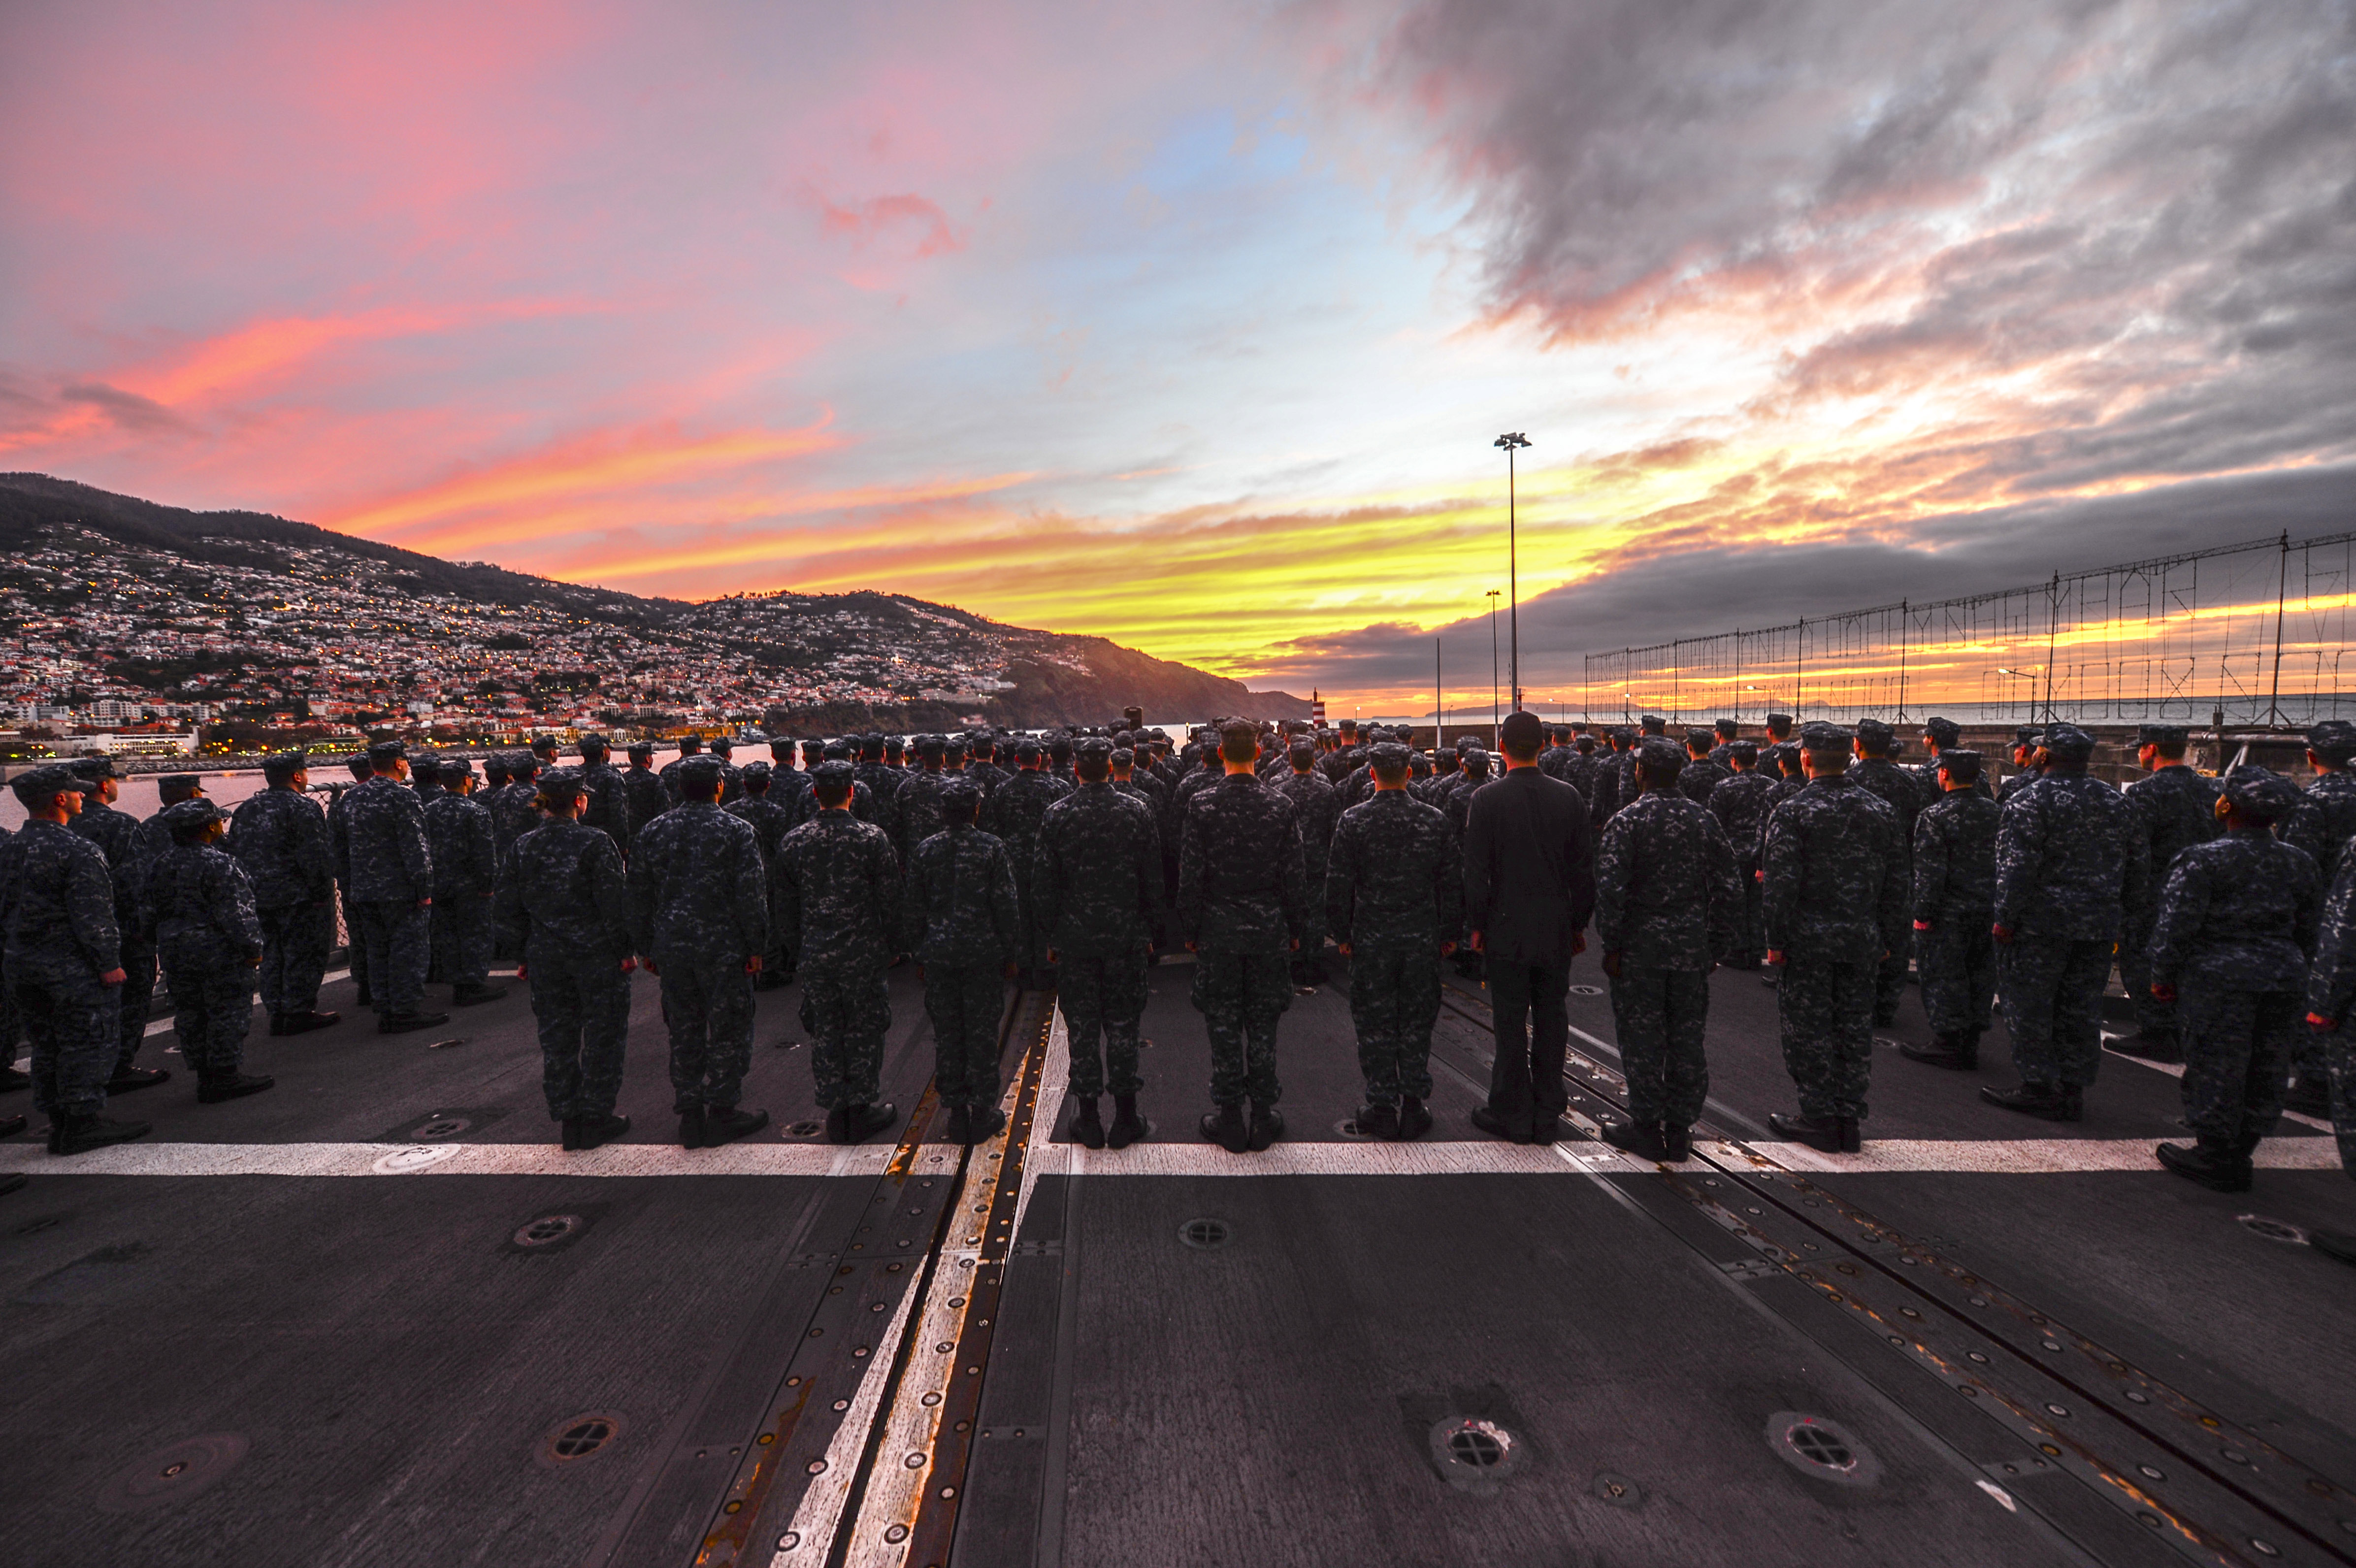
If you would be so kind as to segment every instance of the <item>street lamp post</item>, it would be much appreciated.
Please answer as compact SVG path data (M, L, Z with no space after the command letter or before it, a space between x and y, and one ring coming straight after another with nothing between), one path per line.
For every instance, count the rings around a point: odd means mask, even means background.
M1515 453L1533 445L1523 433L1508 433L1498 436L1493 445L1507 452L1509 466L1509 574L1510 671L1513 705L1517 712L1522 708L1522 692L1518 671L1516 502L1515 492Z
M1499 708L1499 651L1497 622L1496 618L1500 590L1487 590L1485 596L1490 599L1493 633L1493 746L1501 746L1501 715Z

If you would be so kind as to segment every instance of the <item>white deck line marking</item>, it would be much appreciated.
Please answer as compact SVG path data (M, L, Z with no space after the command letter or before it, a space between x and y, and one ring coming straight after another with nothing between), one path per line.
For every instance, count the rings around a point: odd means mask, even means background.
M1037 1098L1025 1145L1023 1169L1011 1235L1019 1241L1034 1188L1047 1161L1067 1146L1073 1155L1085 1155L1088 1152L1077 1145L1056 1145L1051 1141L1069 1084L1069 1045L1066 1026L1059 1005L1053 1008ZM1075 1176L1084 1174L1080 1164L1056 1159L1053 1174ZM1119 1154L1126 1155L1149 1146L1140 1144Z
M280 1144L131 1143L69 1158L49 1157L39 1143L0 1144L0 1169L54 1175L163 1176L569 1176L604 1177L709 1176L778 1176L834 1177L881 1175L893 1152L889 1146L734 1144L716 1149L690 1151L668 1144L610 1144L594 1151L568 1152L557 1144L418 1143ZM430 1150L448 1155L429 1166L387 1172L377 1162L405 1150Z
M809 1483L781 1541L795 1543L776 1550L772 1568L789 1568L798 1563L823 1563L830 1557L847 1498L880 1407L883 1393L918 1294L913 1289L905 1291L884 1335L878 1340L849 1408L824 1455L825 1470Z

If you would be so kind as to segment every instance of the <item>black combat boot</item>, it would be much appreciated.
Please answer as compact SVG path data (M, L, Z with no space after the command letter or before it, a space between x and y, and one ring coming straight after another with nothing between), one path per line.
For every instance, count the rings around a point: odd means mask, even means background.
M2211 1190L2222 1193L2241 1193L2250 1190L2253 1181L2252 1162L2235 1144L2203 1136L2192 1146L2165 1144L2158 1145L2155 1152L2160 1163L2169 1170Z
M2108 1048L2148 1061L2169 1064L2180 1063L2183 1059L2179 1036L2174 1028L2139 1029L2135 1035L2105 1043Z
M1114 1095L1116 1115L1108 1132L1106 1141L1108 1147L1115 1149L1124 1148L1145 1138L1147 1130L1139 1112L1136 1094Z
M2323 1073L2300 1073L2293 1083L2284 1101L2284 1110L2315 1117L2327 1118L2330 1115L2329 1082Z
M1861 1132L1858 1118L1844 1116L1837 1118L1837 1133L1840 1153L1853 1154L1861 1152Z
M593 1112L577 1118L577 1144L571 1145L583 1150L594 1149L616 1139L630 1130L631 1122L629 1117L610 1112Z
M24 1133L27 1127L27 1118L21 1114L0 1118L0 1137L10 1137Z
M839 1104L828 1111L826 1118L826 1136L830 1142L839 1144L851 1143L848 1114L851 1108L846 1104Z
M978 1144L996 1136L1006 1125L1006 1116L1002 1110L993 1104L971 1108L968 1143Z
M1098 1098L1094 1096L1077 1097L1077 1108L1071 1125L1071 1135L1075 1143L1090 1149L1102 1149L1107 1144L1107 1134L1099 1115Z
M703 1106L696 1105L680 1110L679 1141L680 1148L692 1150L705 1146L705 1112Z
M18 1092L29 1090L32 1085L32 1079L28 1073L17 1070L11 1066L0 1065L0 1093Z
M581 1147L581 1119L577 1117L567 1117L561 1120L561 1137L562 1149L566 1151L578 1151Z
M2025 1082L2010 1090L1984 1086L1978 1093L1984 1101L2001 1108L2054 1122L2083 1118L2083 1103L2075 1119L2069 1112L2070 1100L2067 1091L2052 1084Z
M1672 1120L1663 1122L1663 1143L1666 1157L1671 1163L1681 1163L1689 1159L1692 1154L1691 1129Z
M197 1096L198 1102L208 1104L218 1103L262 1092L274 1086L274 1078L238 1072L200 1081Z
M1371 1103L1360 1108L1355 1117L1355 1124L1358 1133L1365 1137L1396 1141L1400 1137L1400 1121L1398 1108L1395 1106Z
M105 1086L108 1095L117 1095L160 1085L169 1080L171 1075L168 1069L138 1068L130 1066L117 1069Z
M1402 1141L1413 1141L1429 1132L1433 1124L1433 1118L1423 1100L1416 1096L1403 1096L1398 1111L1399 1132L1397 1136Z
M1789 1115L1780 1112L1770 1112L1768 1119L1771 1128L1782 1137L1815 1147L1826 1153L1839 1153L1841 1144L1839 1119L1834 1116Z
M766 1111L746 1111L733 1107L706 1107L703 1117L703 1147L716 1147L727 1142L744 1137L768 1125L769 1119Z
M53 1128L50 1153L62 1155L70 1155L136 1139L151 1132L151 1123L107 1119L93 1112L70 1115Z
M1661 1127L1658 1123L1614 1120L1604 1123L1601 1128L1602 1139L1608 1144L1644 1160L1658 1162L1668 1158Z
M379 1034L399 1034L439 1026L450 1021L449 1015L413 1011L380 1015L378 1025Z
M971 1143L969 1108L962 1104L948 1106L942 1134L943 1141L954 1144L967 1144ZM831 1122L833 1119L830 1112L829 1135L832 1135Z
M1274 1105L1255 1101L1252 1105L1247 1146L1253 1152L1263 1152L1282 1137L1285 1128L1283 1115Z
M340 1021L340 1014L333 1011L314 1010L284 1015L278 1022L282 1026L276 1032L288 1036L332 1026Z
M1218 1103L1213 1112L1202 1118L1199 1128L1204 1138L1221 1145L1232 1154L1241 1155L1249 1147L1249 1131L1240 1101Z
M498 1001L507 994L506 988L486 985L453 986L452 1005L469 1006Z
M896 1107L889 1102L849 1105L844 1108L847 1142L856 1144L891 1127L896 1120ZM981 1119L978 1112L972 1119L978 1123Z
M1967 1036L1944 1034L1935 1036L1932 1045L1924 1046L1910 1041L1900 1043L1900 1053L1906 1058L1940 1068L1962 1070L1976 1069L1976 1039Z

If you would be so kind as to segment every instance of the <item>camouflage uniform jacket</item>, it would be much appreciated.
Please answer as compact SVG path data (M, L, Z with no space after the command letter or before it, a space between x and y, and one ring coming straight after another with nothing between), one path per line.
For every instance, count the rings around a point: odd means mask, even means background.
M1338 793L1323 775L1313 770L1306 774L1296 774L1289 768L1269 786L1291 801L1295 808L1312 897L1316 896L1325 875L1331 844L1342 811Z
M1650 790L1613 816L1601 833L1598 854L1594 918L1598 939L1605 950L1619 953L1626 965L1682 972L1708 972L1719 955L1734 948L1736 919L1745 902L1731 843L1719 819L1706 807L1676 791Z
M896 846L901 843L902 835L898 794L909 777L902 771L879 759L853 763L854 782L866 786L871 798L873 815L864 819L884 829ZM980 786L969 767L968 776Z
M1569 773L1573 761L1580 756L1573 747L1550 743L1542 752L1537 761L1538 768L1549 777L1564 782L1572 782Z
M623 774L634 834L670 806L671 800L660 777L651 767L640 768L635 765ZM786 787L779 776L773 775L773 791Z
M1177 917L1180 936L1205 952L1280 954L1306 932L1309 892L1296 811L1290 800L1247 774L1224 777L1216 788L1198 791L1187 804L1182 830Z
M630 785L623 773L608 760L583 765L579 771L584 793L580 819L583 824L605 832L626 855L630 852L636 822L631 805Z
M2137 812L2116 789L2087 776L2053 773L2004 802L1998 835L1996 922L2016 932L2075 940L2115 940L2120 934L2124 913L2147 896L2148 865Z
M2356 1002L2356 856L2343 855L2340 867L2325 901L2307 991L2307 1010L2344 1026Z
M347 793L340 804L345 811L340 822L331 822L331 839L337 876L348 897L360 901L412 902L431 897L434 877L423 807L416 794L390 776L378 775Z
M993 761L969 761L966 772L967 779L982 791L986 798L1004 783L1011 775Z
M207 845L176 843L148 866L141 896L145 937L149 944L204 942L247 959L261 955L264 946L251 882L238 862L221 850Z
M1351 943L1354 951L1415 950L1436 951L1440 941L1455 940L1462 923L1462 870L1458 837L1439 811L1399 791L1377 790L1370 799L1343 813L1333 831L1323 888L1328 928L1337 941Z
M137 949L146 941L138 901L145 882L142 873L149 857L138 848L139 820L97 800L94 794L87 797L82 811L68 819L70 831L99 846L105 855L115 897L117 925L126 949Z
M494 889L498 863L492 822L488 811L468 797L446 792L425 808L425 822L433 871L434 897L488 896Z
M961 823L933 833L917 844L907 863L899 947L912 953L919 963L999 966L1014 960L1022 948L1021 910L1011 860L1001 841L991 834Z
M1150 810L1124 796L1108 783L1084 783L1046 810L1037 835L1031 882L1034 918L1048 947L1062 954L1087 957L1142 954L1150 941L1162 875L1159 834Z
M103 853L96 844L55 823L35 818L0 843L0 940L5 940L5 963L9 970L49 973L83 972L91 978L121 966L123 932L117 921L116 886Z
M920 769L905 778L895 801L900 810L899 845L909 853L946 827L939 811L939 800L950 783L950 776L937 769Z
M658 779L663 788L669 805L677 805L681 799L676 769L688 758L683 755L664 765L656 771Z
M2155 894L2165 880L2178 854L2190 846L2212 841L2223 831L2214 813L2220 788L2217 782L2181 764L2160 768L2126 785L2125 796L2137 810L2147 864L2151 871Z
M1898 814L1904 844L1910 854L1914 821L1925 801L1913 773L1885 757L1859 758L1851 765L1847 774L1858 786L1878 796Z
M1879 798L1843 775L1813 779L1774 808L1768 820L1763 846L1763 908L1767 948L1810 959L1870 965L1903 942L1908 924L1906 858L1896 812Z
M823 809L816 799L813 782L809 775L803 775L801 786L791 800L781 802L790 815L792 825L798 827L819 816ZM850 816L862 822L878 825L878 810L873 793L864 782L853 778L849 810ZM723 805L734 805L735 799L723 796ZM776 798L774 784L770 798Z
M1927 925L1966 922L1986 926L1993 918L1997 873L1997 848L2002 809L1973 790L1948 791L1916 816L1913 836L1912 918Z
M241 802L233 813L226 846L244 870L258 908L277 908L327 901L334 891L334 870L329 829L324 813L305 793L290 789L270 788Z
M2356 837L2356 772L2338 770L2319 774L2307 788L2299 809L2278 827L2278 837L2307 851L2323 873L2328 884L2335 875L2351 837Z
M1708 806L1710 797L1718 793L1718 787L1734 777L1734 769L1720 762L1712 762L1707 757L1693 757L1677 770L1677 792L1697 806Z
M2302 850L2276 840L2267 829L2243 828L2206 844L2190 847L2176 859L2160 898L2150 950L2150 971L2154 984L2190 980L2222 989L2255 992L2298 991L2305 986L2322 897L2322 885L2313 860Z
M1612 764L1613 781L1610 811L1615 813L1632 804L1641 795L1641 783L1638 773L1640 746L1614 755Z
M1042 823L1048 810L1070 792L1057 779L1041 769L1021 769L982 803L983 826L1004 843L1014 865L1019 883L1029 879L1036 853Z
M724 812L745 822L754 828L765 868L771 865L783 838L795 825L787 811L766 795L747 796L723 809Z
M768 947L767 888L754 828L708 801L683 802L649 824L628 867L632 937L637 951L653 957L683 952L705 958L760 954Z
M547 820L537 807L538 790L535 783L517 781L490 793L482 802L492 817L495 850L503 860L507 852L520 836Z
M1747 877L1758 869L1765 824L1779 781L1755 769L1734 774L1717 786L1707 803L1727 835L1740 874Z
M541 932L574 951L625 956L632 950L630 896L622 855L608 835L569 818L553 818L516 840L505 855L494 915L499 928L519 948Z
M884 831L841 811L824 812L789 832L780 845L776 869L777 904L784 944L798 963L885 968L900 950L902 874L898 858Z
M1580 753L1574 749L1569 760L1562 764L1561 779L1580 790L1583 799L1588 800L1591 810L1596 797L1599 759L1595 755Z

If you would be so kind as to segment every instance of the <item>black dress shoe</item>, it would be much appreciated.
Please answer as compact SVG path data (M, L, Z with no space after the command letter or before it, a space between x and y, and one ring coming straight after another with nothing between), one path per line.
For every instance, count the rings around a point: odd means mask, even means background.
M280 1021L284 1027L279 1032L286 1036L292 1036L332 1026L340 1021L340 1014L333 1011L310 1010L306 1012L284 1015Z
M458 1006L468 1006L498 1001L507 994L506 988L484 985L454 987L452 1004Z
M200 1103L218 1103L265 1091L274 1086L274 1078L265 1075L251 1075L241 1072L230 1076L199 1082L197 1097Z
M566 1151L578 1151L581 1147L581 1119L577 1117L566 1117L561 1121L561 1137L562 1149Z
M1526 1144L1532 1140L1527 1131L1516 1131L1486 1104L1477 1107L1471 1112L1470 1120L1477 1129L1516 1143Z
M1241 1155L1248 1148L1249 1130L1241 1102L1227 1102L1216 1106L1214 1112L1203 1117L1200 1123L1201 1133L1207 1140L1219 1144L1232 1154Z
M631 1122L627 1116L607 1112L588 1114L577 1119L577 1148L584 1150L594 1149L616 1139L630 1130Z
M434 1027L449 1023L449 1015L412 1012L387 1015L380 1017L378 1024L378 1033L382 1034L398 1034Z
M105 1085L108 1095L117 1095L159 1085L169 1080L171 1075L168 1069L154 1069L129 1067L117 1069Z
M1534 1145L1546 1146L1553 1144L1564 1133L1559 1116L1539 1113L1534 1117L1531 1133L1527 1142Z
M150 1122L112 1120L91 1112L67 1118L52 1135L51 1153L62 1155L70 1155L110 1145L128 1142L144 1136L152 1130Z
M1431 1130L1433 1123L1432 1115L1422 1099L1411 1095L1403 1097L1398 1111L1399 1130L1397 1135L1400 1141L1413 1141Z
M31 1076L12 1067L0 1066L0 1093L15 1092L29 1090L32 1085Z
M1100 1117L1097 1096L1079 1097L1077 1108L1071 1128L1073 1142L1090 1149L1102 1149L1106 1144L1106 1132Z
M829 1141L837 1144L846 1144L851 1141L849 1130L848 1105L839 1104L828 1111L826 1118L826 1135Z
M1839 1117L1837 1121L1839 1152L1852 1154L1861 1152L1861 1132L1858 1119L1852 1117Z
M770 1120L766 1111L745 1111L734 1107L719 1108L706 1107L704 1114L703 1147L716 1147L727 1142L746 1136L766 1126Z
M2241 1193L2249 1191L2254 1182L2251 1160L2233 1148L2203 1139L2192 1146L2165 1144L2157 1146L2155 1153L2160 1163L2169 1170L2211 1190L2222 1193Z
M1841 1141L1838 1119L1833 1116L1789 1115L1780 1112L1770 1112L1768 1119L1771 1128L1779 1135L1793 1142L1803 1143L1826 1153L1840 1153Z
M969 1123L969 1143L978 1144L996 1136L1007 1124L1005 1113L995 1105L972 1108Z
M945 1142L955 1144L968 1144L971 1143L969 1108L960 1104L948 1107L942 1135Z
M1976 1069L1976 1042L1966 1043L1950 1036L1942 1036L1927 1046L1909 1041L1900 1043L1900 1053L1906 1058L1940 1068L1961 1070Z
M2331 1112L2329 1079L2320 1073L2308 1073L2297 1076L2284 1100L2284 1110L2317 1117L2329 1117Z
M2173 1065L2183 1061L2180 1038L2173 1029L2140 1030L2136 1034L2115 1041L2105 1042L2107 1048L2149 1061Z
M1664 1122L1662 1140L1666 1157L1671 1163L1681 1163L1692 1158L1691 1129L1671 1121Z
M27 1118L19 1114L0 1119L0 1137L9 1137L24 1133L28 1127Z
M1247 1146L1253 1152L1264 1152L1283 1135L1285 1123L1282 1114L1274 1105L1253 1101Z
M1982 1088L1979 1098L2006 1111L2018 1111L2024 1116L2033 1116L2041 1122L2066 1122L2083 1118L2085 1113L2082 1105L2078 1118L2071 1117L2069 1099L2051 1083L2025 1083L2015 1089Z
M1658 1123L1637 1123L1632 1121L1612 1121L1603 1124L1601 1131L1603 1142L1646 1161L1660 1162L1669 1157Z
M2343 1263L2356 1265L2356 1234L2311 1230L2308 1233L2308 1244L2315 1250Z
M852 1105L845 1107L846 1127L850 1142L858 1143L891 1127L897 1120L896 1106L888 1102ZM978 1122L981 1117L978 1111L973 1119Z
M1124 1148L1144 1138L1147 1133L1145 1123L1139 1112L1136 1094L1114 1096L1116 1114L1107 1134L1107 1145L1114 1149Z
M1369 1104L1360 1108L1355 1115L1355 1124L1358 1133L1366 1137L1395 1141L1400 1136L1400 1123L1398 1107L1387 1105Z
M269 1018L267 1035L273 1037L283 1036L287 1033L284 1015L280 1014L272 1014Z
M697 1149L705 1145L705 1111L701 1105L680 1111L679 1143L683 1149Z

